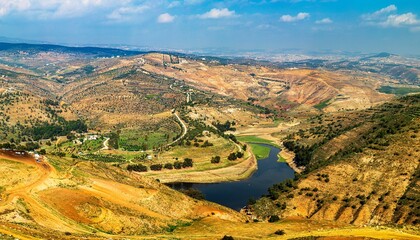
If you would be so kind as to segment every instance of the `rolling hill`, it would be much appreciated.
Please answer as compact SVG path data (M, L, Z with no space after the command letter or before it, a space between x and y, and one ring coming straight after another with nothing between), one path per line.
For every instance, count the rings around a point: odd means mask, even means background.
M77 48L52 45L0 44L0 180L0 238L41 239L156 239L219 239L228 234L237 239L318 239L350 239L385 238L418 239L419 209L419 156L420 99L417 94L396 98L393 94L381 93L382 86L401 87L394 78L401 78L400 83L415 83L415 79L407 79L407 64L395 64L404 71L380 69L375 73L349 65L302 67L301 63L286 67L263 61L194 56L186 54L130 51L101 48ZM235 134L251 137L259 136L274 144L282 145L291 158L287 160L304 169L295 180L277 184L269 189L269 194L249 205L247 215L201 199L199 193L187 192L189 196L171 189L161 182L184 181L213 182L225 179L238 180L249 176L258 166L249 146L237 140ZM381 54L363 59L369 67L379 67L378 62L400 57L389 54ZM232 161L228 159L231 154L241 157ZM218 155L220 163L211 162Z

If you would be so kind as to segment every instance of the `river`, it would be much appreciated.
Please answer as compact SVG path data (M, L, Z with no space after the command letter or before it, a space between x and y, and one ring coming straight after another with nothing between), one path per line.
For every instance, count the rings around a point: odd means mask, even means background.
M207 184L191 183L177 183L167 184L174 189L186 189L193 188L202 192L205 196L206 200L214 202L231 208L237 210L239 210L246 205L249 199L257 199L266 194L268 194L268 188L274 184L289 179L294 178L294 172L286 163L277 161L280 150L276 147L265 144L258 144L270 148L270 153L268 157L264 159L258 160L258 169L254 172L252 176L247 179L239 181Z

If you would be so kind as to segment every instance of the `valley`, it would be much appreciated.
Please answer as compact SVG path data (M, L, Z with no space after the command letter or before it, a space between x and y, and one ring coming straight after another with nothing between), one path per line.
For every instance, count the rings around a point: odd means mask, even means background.
M364 59L363 66L334 68L334 64L308 67L299 62L285 66L259 61L248 64L239 61L167 52L143 52L101 48L72 48L57 46L0 44L0 205L0 238L44 239L221 239L226 235L241 239L419 239L420 199L419 183L420 135L420 101L415 77L403 77L390 70L384 73L369 71L383 66L386 61L399 61L404 70L408 63L393 55L377 55ZM242 201L232 209L203 199L198 191L177 191L167 186L175 183L208 184L226 184L216 190L236 195ZM239 192L253 191L248 186L254 183L260 187L250 199L245 199ZM265 171L269 172L259 186L256 179Z

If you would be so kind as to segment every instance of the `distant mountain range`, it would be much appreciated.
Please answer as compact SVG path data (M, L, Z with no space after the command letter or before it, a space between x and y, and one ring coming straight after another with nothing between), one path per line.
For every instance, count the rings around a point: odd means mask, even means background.
M187 58L196 59L205 59L209 61L213 60L223 64L233 64L254 65L252 64L275 66L283 68L324 68L332 70L344 69L385 74L401 83L419 85L420 83L420 58L409 58L385 52L374 54L362 54L356 55L343 52L335 52L332 56L325 52L326 55L311 55L286 53L282 54L265 52L265 53L252 52L236 55L232 51L223 56L215 53L215 55L207 54L205 52L192 54L169 51L152 51L130 50L117 48L97 47L78 47L39 43L19 43L20 39L13 39L0 37L0 41L5 40L10 42L0 42L0 51L23 51L32 53L47 52L55 52L73 54L79 54L85 57L99 58L104 57L132 56L142 54L149 52L156 52L169 53Z
M0 43L0 51L25 51L34 53L35 52L42 52L51 51L63 53L67 53L89 55L95 57L102 57L125 56L131 56L141 54L145 52L126 50L111 48L89 47L70 47L57 45L47 44L38 44L16 43Z

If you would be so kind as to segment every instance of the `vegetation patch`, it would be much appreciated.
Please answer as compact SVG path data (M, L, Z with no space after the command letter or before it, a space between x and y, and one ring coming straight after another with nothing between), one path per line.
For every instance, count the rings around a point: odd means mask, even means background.
M127 151L136 151L154 149L161 147L175 140L178 136L179 127L173 122L169 121L161 121L162 125L159 127L155 126L151 126L147 129L123 129L119 135L118 143L118 147Z
M269 147L258 144L256 144L252 143L251 146L252 151L258 160L268 158L271 149Z
M278 160L276 161L281 162L287 162L286 159L279 154L278 156Z
M378 90L379 92L389 94L393 94L399 96L408 95L406 94L415 93L420 93L420 88L416 87L401 87L385 86L381 86Z
M328 106L329 104L330 99L327 100L313 106L317 109L320 110L321 110Z
M255 136L238 136L237 139L238 141L250 143L259 143L272 145L278 147L273 141L265 139Z
M108 154L87 154L79 157L85 160L91 161L108 162L125 162L126 160L123 156Z

